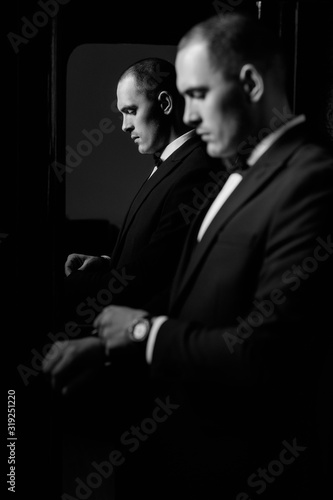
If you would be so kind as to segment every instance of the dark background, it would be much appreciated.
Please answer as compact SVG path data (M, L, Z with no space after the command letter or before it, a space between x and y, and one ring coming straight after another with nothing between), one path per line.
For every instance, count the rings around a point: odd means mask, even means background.
M95 220L102 219L119 228L130 203L139 187L152 170L153 165L152 156L138 154L137 147L130 138L129 134L122 131L122 117L117 108L116 90L118 77L130 64L144 57L157 56L174 62L176 47L168 45L136 44L117 43L109 44L81 44L70 55L67 66L66 119L66 144L71 156L75 154L73 166L66 176L66 214L73 228L73 221L80 221L81 226L89 219L91 227ZM103 134L99 125L104 119L109 126ZM91 145L85 142L89 136ZM74 248L78 248L77 242Z
M30 368L34 353L40 353L48 341L48 333L61 331L60 317L64 259L75 238L83 245L89 245L82 236L84 228L75 224L69 229L66 213L66 179L60 183L52 164L65 164L65 149L68 142L68 111L72 103L67 101L67 63L75 48L83 44L117 44L176 45L183 33L194 24L220 11L223 5L257 14L257 1L222 2L169 0L165 2L126 1L117 3L100 0L89 2L74 0L59 6L59 11L25 43L20 43L16 54L8 38L10 32L22 36L23 16L30 21L41 8L36 0L8 1L2 7L3 29L2 114L2 144L0 233L1 325L4 407L8 389L16 390L16 422L17 434L16 459L16 498L23 499L29 498L49 500L61 498L61 488L56 423L52 418L55 401L45 380L38 370L38 355L35 361L35 372L24 382L17 369L20 364ZM290 76L288 87L291 103L296 113L305 113L322 137L333 140L332 109L332 41L333 9L330 1L279 1L262 0L261 17L272 23L272 29L279 30L287 48ZM100 221L91 230L96 251L110 242L108 228L102 221L110 219L109 213L89 214ZM128 199L129 193L122 182L118 200ZM3 440L5 467L1 468L4 475L8 472L6 444ZM141 181L141 171L135 174L135 184ZM78 90L85 89L85 81L80 81ZM12 495L2 481L5 494ZM3 410L5 430L7 412ZM115 219L116 225L120 220L120 213Z

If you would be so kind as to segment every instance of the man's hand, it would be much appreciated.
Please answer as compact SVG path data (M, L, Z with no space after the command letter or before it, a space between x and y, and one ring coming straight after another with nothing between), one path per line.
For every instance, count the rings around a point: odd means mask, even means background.
M65 273L68 277L73 271L77 270L84 271L82 270L96 271L102 269L107 261L107 259L103 257L91 256L86 255L82 254L73 253L68 256L65 265Z
M132 309L127 307L117 306L112 306L112 305L103 309L103 310L97 317L94 322L94 326L98 331L98 335L106 344L107 351L109 352L114 349L122 348L128 346L132 342L129 336L128 329L134 321L145 316L147 312L143 310Z
M104 366L105 360L105 351L109 352L124 348L132 344L129 334L128 329L134 321L145 316L147 312L143 310L139 310L118 306L107 306L95 319L94 326L98 332L98 337L94 336L65 341L59 341L55 342L43 361L43 372L51 377L52 386L65 394L69 393L82 384L98 369Z
M105 356L104 343L98 337L86 337L86 338L55 342L43 361L43 371L51 377L52 386L56 389L61 390L62 394L66 394L82 384L99 368L104 365Z

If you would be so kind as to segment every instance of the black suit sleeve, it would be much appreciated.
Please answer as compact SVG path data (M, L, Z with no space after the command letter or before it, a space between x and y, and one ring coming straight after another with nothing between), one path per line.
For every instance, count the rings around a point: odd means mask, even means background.
M148 308L155 313L164 312L168 304L169 296L169 291L191 223L202 209L211 202L225 180L224 169L220 161L210 159L206 154L202 146L196 148L184 159L182 164L177 167L178 173L159 207L158 222L148 241L132 259L121 263L105 272L85 272L77 271L73 273L66 279L65 294L65 300L67 311L77 310L79 322L89 321L93 314L87 304L87 297L97 299L96 311L109 303L141 308ZM203 195L198 198L198 191ZM118 280L119 274L122 278Z
M200 206L194 203L196 191L203 192L209 181L209 167L206 156L197 157L197 161L200 168L192 168L175 183L165 199L160 215L158 224L149 241L137 255L135 259L125 264L126 270L132 275L136 276L122 294L114 297L114 303L129 305L133 307L150 306L147 304L157 304L154 308L155 313L164 311L168 304L168 294L191 224L200 211L211 202L212 197L203 197ZM221 187L216 185L217 190Z
M263 228L264 252L252 298L245 315L228 324L219 324L216 318L208 318L202 323L172 317L162 325L156 339L152 364L152 374L156 377L169 380L219 380L225 384L248 386L261 379L270 380L278 383L283 374L292 371L302 374L312 372L316 354L326 345L331 325L333 262L333 165L319 165L317 157L312 157L309 150L307 159L301 163L302 174L297 178L290 172L276 194L277 203L268 224ZM207 275L207 287L201 291L202 295L210 292L210 279ZM191 305L194 309L198 303L194 301ZM199 290L195 298L200 301ZM211 269L211 280L215 269ZM223 309L224 303L218 306Z

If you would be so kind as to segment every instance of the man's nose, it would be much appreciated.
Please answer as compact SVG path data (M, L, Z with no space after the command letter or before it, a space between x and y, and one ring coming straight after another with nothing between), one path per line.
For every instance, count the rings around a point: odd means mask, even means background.
M201 119L200 120L200 115L197 108L193 103L188 101L189 102L186 102L184 111L183 120L185 124L190 126L195 127L200 123Z
M122 130L125 132L131 132L134 128L133 124L131 122L128 118L129 117L124 117L123 120L122 126Z

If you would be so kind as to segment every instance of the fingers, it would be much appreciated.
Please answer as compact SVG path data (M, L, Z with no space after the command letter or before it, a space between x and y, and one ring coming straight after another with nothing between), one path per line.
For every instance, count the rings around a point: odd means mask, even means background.
M139 309L134 309L123 306L118 306L112 305L104 308L100 314L96 318L93 325L99 332L99 336L104 328L111 327L127 328L134 320L147 314L147 311Z
M70 377L71 373L75 368L75 353L76 349L75 346L68 341L57 342L45 358L43 365L43 371L51 376L51 383L54 388L60 388L65 385L65 384Z
M81 262L81 266L77 268L79 269L77 270L84 271L82 270L96 271L102 269L104 266L106 261L107 260L102 258L94 256L86 256L84 260Z
M67 260L65 264L65 275L68 276L70 275L73 270L72 268L72 264L71 262Z
M102 341L94 336L81 339L56 342L45 357L43 364L43 370L45 374L50 376L53 388L62 390L66 387L65 393L70 387L74 389L80 380L87 376L87 372L91 372L101 366L103 366L104 356L104 345Z
M113 312L114 312L117 306L106 306L101 312L95 319L93 325L97 330L102 327L108 323L111 323L112 319Z
M94 259L95 258L87 258L83 263L81 262L82 265L76 269L83 271L81 270L85 270L88 266L89 268L89 264L91 266L92 263Z
M43 372L46 373L50 373L57 365L61 359L62 357L62 353L66 347L69 341L58 341L53 344L51 348L45 357L43 361Z
M83 263L82 256L78 254L74 253L68 256L66 261L65 264L65 275L68 276L75 270L79 268L82 264Z

